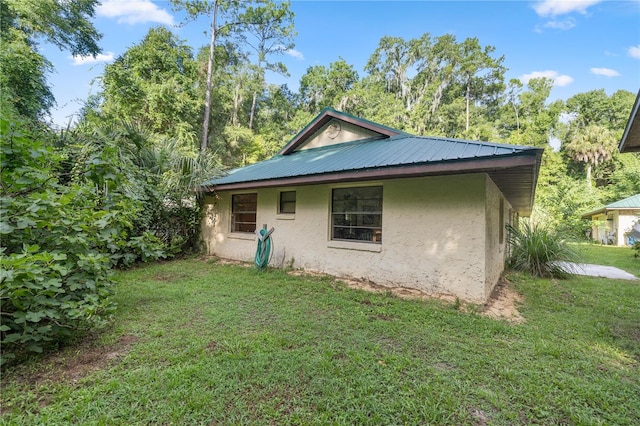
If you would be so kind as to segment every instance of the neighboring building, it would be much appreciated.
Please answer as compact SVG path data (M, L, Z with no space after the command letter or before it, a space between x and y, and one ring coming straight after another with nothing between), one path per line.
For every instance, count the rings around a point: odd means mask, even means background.
M209 254L239 260L252 260L256 249L255 228L274 227L272 265L289 266L341 276L365 279L387 287L408 287L426 292L454 295L465 301L483 303L488 299L504 268L507 249L505 225L531 213L543 148L538 148L436 137L420 137L326 108L273 158L234 170L205 184L203 235Z
M630 245L630 236L632 241L639 241L638 234L640 231L640 193L636 195L614 202L596 210L591 211L582 215L583 219L592 219L592 229L591 236L593 240L600 242L604 244L621 246Z
M622 138L619 147L620 153L631 152L640 152L640 120L639 118L640 90L639 90Z

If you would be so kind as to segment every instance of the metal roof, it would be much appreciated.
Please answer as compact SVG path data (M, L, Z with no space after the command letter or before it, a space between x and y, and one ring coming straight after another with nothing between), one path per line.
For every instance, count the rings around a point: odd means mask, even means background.
M286 155L277 155L270 159L230 171L228 175L208 181L205 185L219 186L234 183L247 182L350 171L414 165L420 164L494 157L520 154L528 151L527 147L430 137L400 136L391 138L351 142L299 151Z
M622 137L619 146L619 150L621 153L630 152L640 152L640 90L639 90Z
M586 213L582 215L582 218L588 218L594 215L601 213L605 213L610 210L640 209L640 194L636 194L627 198L611 203L605 206L595 210Z
M229 171L225 176L215 177L201 185L205 191L237 190L344 182L355 182L413 177L477 173L485 173L490 176L515 210L524 217L531 214L543 149L519 145L512 145L438 137L416 136L334 110L327 107L301 131L274 158ZM374 132L376 137L306 149L297 149L315 132L332 119L341 120Z

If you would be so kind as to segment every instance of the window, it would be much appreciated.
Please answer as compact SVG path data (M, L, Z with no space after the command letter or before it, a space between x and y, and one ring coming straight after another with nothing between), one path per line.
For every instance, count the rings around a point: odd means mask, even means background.
M285 192L280 192L279 207L278 213L291 214L295 213L296 203L296 191L283 191Z
M242 232L253 233L256 229L257 196L257 193L251 193L249 194L238 194L232 195L232 207L231 228L232 232Z
M369 187L341 188L333 189L332 196L331 225L331 240L349 240L366 241L380 244L382 240L382 186Z

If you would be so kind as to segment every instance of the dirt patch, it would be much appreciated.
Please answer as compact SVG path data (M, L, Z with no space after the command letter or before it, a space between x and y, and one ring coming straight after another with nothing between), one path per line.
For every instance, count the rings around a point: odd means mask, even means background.
M138 341L138 337L131 335L123 335L116 344L105 346L97 346L92 342L70 348L43 358L41 365L47 366L32 374L21 374L15 379L25 384L37 386L47 382L70 382L75 383L93 372L101 370L120 359L129 352L132 345Z
M212 263L219 265L230 265L246 267L256 266L251 262L234 260L232 259L221 258L216 256L210 256L201 256L200 259L205 262Z
M482 308L480 312L483 315L498 319L505 319L511 322L518 323L525 322L517 307L522 301L522 296L513 289L508 281L501 279L496 286L489 299ZM344 283L347 287L377 293L389 293L401 298L411 299L430 300L435 299L454 304L460 304L460 310L472 310L469 305L459 301L455 296L444 293L427 293L417 289L402 287L388 287L380 285L368 280L360 280L352 278L342 277L333 277L337 280ZM309 276L322 277L327 275L319 272L299 270L295 270L288 272L292 275L299 276ZM370 304L370 301L363 301L362 304Z
M509 282L502 278L495 287L490 298L484 306L481 314L498 319L505 319L514 323L523 323L525 320L520 313L517 306L523 302L522 296L513 289Z
M401 298L426 300L431 299L437 299L447 301L452 303L456 301L456 297L451 295L428 293L416 289L404 287L389 287L377 284L369 280L363 279L358 279L347 277L331 277L343 283L348 287L353 289L362 290L375 293L389 293ZM329 275L320 272L301 270L294 270L289 272L290 275L301 276L325 277ZM371 304L371 301L363 301L362 304Z

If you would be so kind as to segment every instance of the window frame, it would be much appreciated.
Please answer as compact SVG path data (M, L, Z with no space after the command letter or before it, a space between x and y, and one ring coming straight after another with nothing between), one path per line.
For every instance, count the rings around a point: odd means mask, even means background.
M278 207L277 214L282 215L293 215L296 213L297 195L296 190L289 190L285 191L279 191L278 198ZM293 211L285 211L283 208L283 202L293 206ZM283 194L293 194L293 200L283 200Z
M382 183L363 186L341 186L331 188L329 211L329 241L348 243L357 243L372 244L379 247L382 242L382 232L383 210L384 191ZM352 196L355 191L356 198L349 200L348 193ZM373 190L377 190L375 194L365 194ZM348 232L352 237L345 236L344 232ZM366 193L357 194L358 190ZM342 196L340 192L346 192ZM348 204L351 210L347 209ZM338 228L342 231L337 232ZM344 204L338 207L340 203Z
M249 193L239 193L231 195L231 208L230 225L231 233L249 234L253 234L257 228L258 192L251 192ZM249 201L249 203L253 203L255 206L255 210L251 210L239 211L236 210L236 203L237 197L246 197L249 196L254 196L254 202ZM236 216L242 214L253 214L254 221L236 221ZM240 226L254 223L254 229L250 231L246 230L240 230Z

